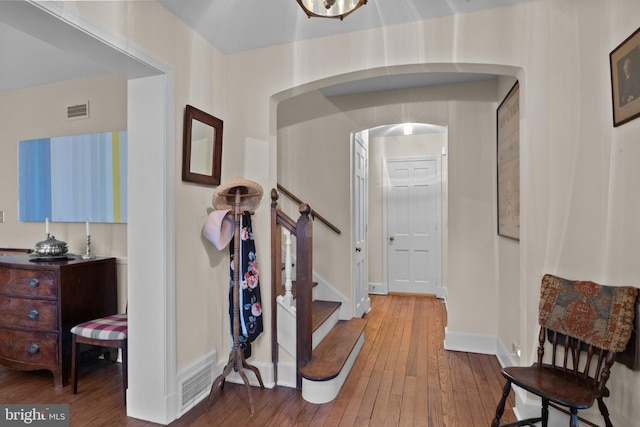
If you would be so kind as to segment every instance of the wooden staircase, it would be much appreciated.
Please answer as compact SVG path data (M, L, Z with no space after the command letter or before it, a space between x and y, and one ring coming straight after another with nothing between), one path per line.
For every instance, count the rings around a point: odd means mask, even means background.
M272 357L275 381L278 385L278 371L280 350L284 349L296 358L296 387L302 391L303 398L312 403L327 403L335 398L355 361L364 341L365 320L357 318L341 321L339 317L340 302L316 300L313 295L313 287L318 284L312 281L312 222L310 218L311 209L308 204L302 203L299 207L300 217L296 222L282 212L278 205L278 193L274 188L271 193L272 203L271 235L272 239L272 324ZM290 233L296 240L295 289L287 276L283 282L282 265L291 265L291 260L282 261L282 243L283 229Z

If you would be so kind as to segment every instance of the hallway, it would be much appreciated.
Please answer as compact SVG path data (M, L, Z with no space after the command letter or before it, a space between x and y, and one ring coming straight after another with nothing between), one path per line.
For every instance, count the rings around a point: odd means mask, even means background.
M427 297L371 295L372 311L365 317L368 321L363 348L343 388L335 400L322 406L305 402L297 390L284 387L263 390L252 388L256 414L251 418L246 392L243 386L229 383L215 396L213 405L205 412L206 400L170 426L327 426L402 426L465 427L490 425L503 385L499 364L494 356L448 351L443 350L444 328L446 324L445 306L442 300ZM55 389L49 372L22 372L0 367L0 403L70 403L71 426L115 426L146 427L154 424L127 417L121 399L120 364L84 370L79 380L79 393L73 396L71 386ZM514 421L510 399L502 422Z

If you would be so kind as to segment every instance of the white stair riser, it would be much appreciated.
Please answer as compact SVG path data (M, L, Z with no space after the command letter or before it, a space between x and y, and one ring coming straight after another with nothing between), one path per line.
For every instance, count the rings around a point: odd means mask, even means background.
M302 395L305 400L314 404L323 404L331 401L335 399L346 379L353 366L358 355L364 343L364 331L360 336L357 342L349 356L343 368L338 376L330 380L324 381L313 381L303 378L302 381Z

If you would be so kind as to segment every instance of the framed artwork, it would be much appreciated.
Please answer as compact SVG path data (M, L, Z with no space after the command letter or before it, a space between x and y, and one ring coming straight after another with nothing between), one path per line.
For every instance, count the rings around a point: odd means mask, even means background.
M614 127L618 126L640 116L640 28L639 28L610 53L611 86L612 90L613 121Z
M512 239L519 240L519 231L520 225L519 216L520 184L519 179L520 175L519 168L519 83L516 82L498 108L497 113L497 182L498 196L497 200L498 208L498 234Z
M128 131L117 131L91 134L24 140L18 142L18 220L26 222L44 222L46 217L55 222L80 222L127 223L128 190L128 149Z
M221 177L221 166L223 121L188 104L185 108L183 142L182 181L214 186L219 185Z

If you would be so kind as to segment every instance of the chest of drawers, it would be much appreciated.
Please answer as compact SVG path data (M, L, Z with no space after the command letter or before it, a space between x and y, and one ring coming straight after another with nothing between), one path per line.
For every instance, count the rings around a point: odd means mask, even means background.
M35 262L27 254L0 256L0 364L14 369L25 370L47 370L52 371L56 387L61 387L68 382L71 363L71 343L70 328L79 323L111 314L117 313L117 287L115 258L98 258L91 260L84 260L77 256L70 256L67 260L51 262Z

